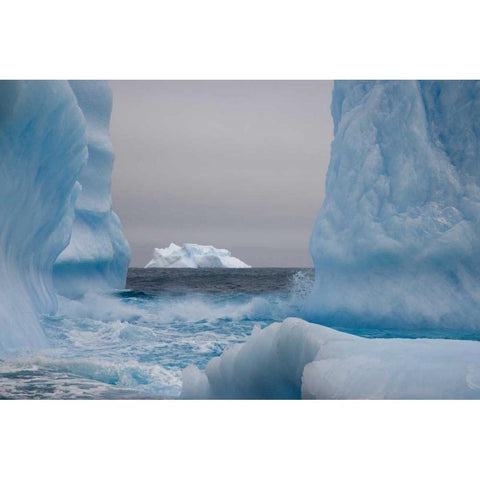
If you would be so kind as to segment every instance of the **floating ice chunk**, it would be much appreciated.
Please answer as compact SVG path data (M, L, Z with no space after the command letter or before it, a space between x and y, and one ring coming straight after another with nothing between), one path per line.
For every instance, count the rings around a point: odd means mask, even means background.
M231 253L225 249L218 249L212 246L208 246L186 243L181 247L171 242L169 247L161 249L155 248L152 260L147 264L145 268L242 268L249 268L251 267L237 258L231 256Z
M369 339L348 334L290 317L283 322L272 324L262 330L256 329L247 342L228 349L219 357L212 359L203 373L195 367L188 367L183 374L182 398L239 398L244 399L283 398L350 399L374 398L393 399L480 398L480 341L417 339Z

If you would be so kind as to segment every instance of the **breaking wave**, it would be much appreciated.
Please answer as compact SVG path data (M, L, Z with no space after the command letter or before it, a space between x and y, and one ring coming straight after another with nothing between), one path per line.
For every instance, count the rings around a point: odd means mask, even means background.
M253 294L230 292L222 294L188 293L180 295L149 295L141 292L125 291L115 295L87 293L82 299L76 300L59 297L59 310L55 316L45 316L41 322L49 343L49 347L34 355L0 357L0 396L7 398L110 398L143 398L176 397L181 393L181 370L192 364L203 369L210 359L221 354L228 346L246 341L255 325L263 327L273 322L278 322L289 316L300 315L304 299L312 287L313 279L311 274L300 271L292 276L287 290Z

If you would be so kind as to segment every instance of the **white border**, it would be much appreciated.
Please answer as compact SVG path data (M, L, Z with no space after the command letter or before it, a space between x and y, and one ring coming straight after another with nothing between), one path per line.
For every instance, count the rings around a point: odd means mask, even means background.
M454 2L407 0L396 2L385 0L294 0L178 0L174 1L154 0L83 0L79 3L60 0L14 0L2 3L2 13L0 78L209 79L324 79L349 78L478 78L478 16L475 2L464 0Z
M2 433L0 442L2 478L101 479L193 478L198 479L275 479L279 478L374 479L466 479L478 477L478 467L476 435L480 426L477 402L443 401L207 401L31 401L27 402L5 402L1 405Z
M474 2L358 0L312 1L227 0L117 1L16 0L2 4L0 78L319 79L346 78L478 78L478 13ZM206 478L210 479L345 478L393 479L418 478L473 478L477 473L475 433L479 431L478 402L171 402L130 401L22 402L0 402L0 474L2 478L97 479L140 478Z

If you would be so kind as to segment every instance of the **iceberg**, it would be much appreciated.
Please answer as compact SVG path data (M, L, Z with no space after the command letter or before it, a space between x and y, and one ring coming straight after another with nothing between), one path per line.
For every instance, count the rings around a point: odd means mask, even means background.
M307 318L323 324L346 327L449 329L472 331L480 328L480 81L336 81L331 106L334 123L334 136L326 183L326 195L314 227L310 244L316 275L314 288L306 306Z
M124 287L129 257L128 246L122 234L118 217L112 212L110 196L110 178L113 156L108 130L111 107L111 94L107 82L79 81L1 81L0 86L0 286L0 351L46 347L46 340L40 324L40 316L54 314L57 309L57 292L73 298L89 288L120 288Z
M155 248L152 260L144 268L252 268L237 258L231 256L230 250L222 249L218 249L212 246L206 246L189 243L185 244L181 247L172 242L169 247L161 249Z
M464 340L388 338L366 338L335 330L328 326L358 331L372 329L400 337L413 329L432 336L479 332L480 326L480 81L336 81L334 88L331 108L334 121L334 137L326 183L326 195L312 232L310 247L315 269L315 282L304 306L304 313L313 323L291 318L261 330L256 327L247 343L234 346L209 362L204 373L192 365L183 371L182 398L436 398L480 398L480 342Z
M289 318L281 323L275 323L261 330L256 326L248 342L228 348L220 357L212 359L203 372L194 366L187 367L183 373L182 398L219 399L466 399L480 399L480 341L459 340L378 338L370 339L348 334L320 325L313 324L297 318Z
M52 271L55 260L68 244L75 215L74 205L80 189L77 178L87 159L87 128L84 116L71 87L66 81L1 81L0 86L0 268L0 350L43 347L46 342L39 320L39 315L55 313L57 302L52 279Z
M56 261L54 267L54 283L57 290L61 295L74 298L84 294L87 290L104 291L124 288L130 256L129 246L123 234L119 218L112 209L110 189L112 167L114 158L113 149L109 134L109 124L112 107L112 94L107 81L70 81L71 88L83 113L86 123L88 160L81 171L78 179L81 189L75 204L75 219L69 244Z

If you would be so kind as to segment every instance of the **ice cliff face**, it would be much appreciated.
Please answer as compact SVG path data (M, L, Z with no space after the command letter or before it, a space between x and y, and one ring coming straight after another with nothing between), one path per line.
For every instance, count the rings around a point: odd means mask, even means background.
M128 259L128 248L122 235L118 219L111 211L109 188L112 156L108 133L108 122L111 106L111 96L108 85L101 82L32 81L2 81L0 85L0 350L40 347L46 344L38 319L40 315L55 313L57 304L52 272L55 262L63 250L69 245L55 266L55 284L63 295L74 296L86 288L84 281L89 277L91 287L101 284L110 288L123 287Z
M57 257L68 243L74 218L74 204L79 188L76 182L79 172L87 160L86 123L73 91L66 81L2 81L0 85L0 350L6 350L21 347L35 347L44 345L45 340L38 320L38 314L55 312L56 299L51 276L53 265Z
M60 294L67 296L79 296L89 289L104 290L124 287L130 255L129 247L123 235L119 219L113 211L110 192L111 175L114 156L109 134L109 124L112 105L112 95L107 82L101 81L71 81L70 85L84 116L86 122L88 161L82 170L78 179L82 188L75 205L75 218L70 243L57 260L54 267L54 283Z
M311 252L315 266L315 284L305 307L310 319L329 325L357 328L371 327L382 333L387 329L421 329L424 335L433 330L455 329L462 331L480 330L480 81L341 81L335 83L332 102L334 133L324 201L311 236ZM209 362L204 373L191 366L184 371L182 397L191 398L480 398L480 341L385 338L367 339L296 319L288 319L261 330L256 329L245 344L235 346Z
M334 121L334 137L326 185L326 195L311 236L311 250L316 272L315 288L308 302L308 310L312 318L326 324L350 326L480 329L480 81L341 81L335 83L331 108Z
M152 260L147 264L145 268L150 268L154 267L159 268L249 268L251 267L235 257L232 257L230 252L225 249L218 249L212 246L206 246L186 243L181 247L171 242L169 247L161 249L155 248Z

